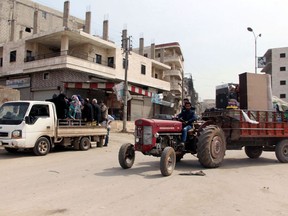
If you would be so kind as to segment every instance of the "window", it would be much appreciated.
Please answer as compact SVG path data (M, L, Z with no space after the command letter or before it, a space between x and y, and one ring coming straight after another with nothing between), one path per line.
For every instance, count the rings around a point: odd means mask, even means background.
M44 73L43 75L43 79L46 80L50 79L49 78L49 73Z
M286 57L286 53L280 53L280 58L285 58Z
M17 55L16 51L11 51L10 54L10 62L16 62L16 53Z
M286 81L285 80L281 80L280 83L280 85L286 85Z
M96 63L101 64L102 60L102 56L98 54L96 54Z
M27 62L35 60L33 56L32 55L32 51L28 50L26 52L26 60Z
M286 71L286 67L280 67L280 71Z
M161 56L161 53L158 53L158 58L162 57Z
M146 66L145 65L141 65L141 74L145 75L146 73Z
M47 19L47 12L43 11L42 12L42 17L45 19Z
M156 80L158 78L158 74L156 72L155 76Z
M0 67L4 66L3 65L3 58L0 58Z
M148 54L146 53L145 52L144 57L148 57Z
M286 94L280 94L280 98L286 98Z
M39 118L44 117L48 117L50 116L49 109L48 105L33 105L33 106L30 111L29 116L29 118L30 124L34 124L37 120Z
M31 28L30 27L26 27L25 30L25 32L31 33Z
M108 57L108 67L110 67L114 68L114 57Z

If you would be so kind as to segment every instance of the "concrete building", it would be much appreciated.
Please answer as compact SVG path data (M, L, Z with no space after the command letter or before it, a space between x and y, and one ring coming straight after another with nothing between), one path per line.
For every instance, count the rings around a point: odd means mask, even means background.
M0 39L0 85L12 87L20 90L21 99L42 100L51 98L53 94L65 93L69 98L74 94L79 94L84 98L103 100L110 108L109 112L117 117L121 118L122 103L118 100L112 89L117 84L124 80L125 70L123 66L123 55L122 50L109 40L108 27L108 20L103 21L103 37L90 35L91 13L87 11L85 20L78 19L69 15L70 3L66 0L63 13L46 7L27 0L3 0L0 5L1 17L1 29L5 29ZM128 74L127 79L129 83L128 89L132 97L128 104L128 120L134 120L141 117L150 117L160 112L163 105L152 103L150 98L159 93L170 92L171 88L170 81L165 75L172 67L153 58L148 58L132 51L129 58ZM180 72L175 76L180 78ZM177 85L173 91L177 90Z
M267 50L267 51L264 56L266 60L266 64L264 68L260 71L265 73L271 75L272 83L272 94L277 97L282 99L287 102L288 102L288 47L284 47L282 48L275 48Z
M161 78L170 83L170 92L163 92L164 96L164 100L175 104L172 110L166 106L161 107L162 113L173 114L179 112L182 106L182 99L186 97L187 92L184 81L184 60L181 48L179 43L177 42L161 44L154 44L154 43L149 46L144 46L144 39L140 38L139 44L140 44L139 48L134 50L139 53L139 54L149 58L154 59L165 64L170 66L171 68L164 71L163 74L152 73L154 77Z

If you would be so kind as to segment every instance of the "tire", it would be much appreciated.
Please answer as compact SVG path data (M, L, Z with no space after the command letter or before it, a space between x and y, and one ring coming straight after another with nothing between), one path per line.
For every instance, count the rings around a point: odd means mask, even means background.
M260 157L263 151L263 147L261 146L245 146L245 152L248 157L252 159L256 159Z
M176 161L176 154L173 148L171 147L166 147L162 153L161 155L160 164L160 170L162 175L165 176L170 176L173 172L175 167Z
M37 140L33 149L34 154L38 156L43 156L48 154L50 150L51 146L50 142L47 138L43 137L42 137Z
M79 144L79 149L83 151L87 151L91 146L91 142L89 138L87 137L82 137Z
M214 168L219 167L223 160L225 155L226 147L226 141L224 133L222 129L215 125L210 125L206 127L203 130L200 134L198 139L197 148L198 153L197 154L198 159L201 165L207 168Z
M127 144L124 144L120 147L118 155L118 160L120 165L123 169L127 169L132 167L134 163L135 157L135 150L133 145L129 143L125 143Z
M15 153L20 149L13 148L5 147L5 150L10 153Z
M288 161L288 140L284 140L280 141L276 146L275 151L276 156L279 161L279 162L283 163L287 163Z

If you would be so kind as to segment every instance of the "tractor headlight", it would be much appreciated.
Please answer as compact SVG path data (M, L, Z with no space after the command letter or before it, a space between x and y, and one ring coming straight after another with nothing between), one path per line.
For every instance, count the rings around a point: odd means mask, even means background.
M22 131L20 130L14 130L11 135L12 138L21 138L22 136Z

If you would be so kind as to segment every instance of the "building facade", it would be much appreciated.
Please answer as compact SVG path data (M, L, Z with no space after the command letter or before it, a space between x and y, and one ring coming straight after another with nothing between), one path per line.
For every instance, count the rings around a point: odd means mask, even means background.
M3 0L0 6L1 13L8 10L1 18L1 28L7 30L1 34L0 55L0 85L12 87L20 90L21 99L40 100L50 99L54 94L65 93L69 98L74 94L79 94L84 98L102 100L108 105L110 113L121 119L122 103L117 98L113 91L113 87L123 81L125 76L125 68L123 64L123 51L109 40L107 19L103 23L103 37L90 35L91 12L87 12L85 21L69 16L70 1L65 1L63 13L26 0ZM153 95L165 92L170 92L171 88L170 82L165 76L166 71L171 69L171 66L152 58L148 58L135 52L130 52L127 77L128 83L128 89L131 95L131 99L128 103L128 120L134 120L141 117L151 117L160 112L163 105L152 103Z
M170 92L163 92L164 97L163 100L174 104L173 109L166 106L161 107L161 112L167 114L172 114L180 112L182 105L182 101L187 95L187 89L184 80L184 60L180 44L176 42L161 44L152 44L149 46L144 47L144 39L141 37L139 42L140 46L137 50L136 48L134 52L138 52L139 54L170 66L171 67L163 72L165 73L161 74L153 73L154 77L160 78L170 83Z
M272 90L272 94L277 97L282 99L287 102L288 102L288 47L284 47L282 48L275 48L267 50L267 51L264 56L266 60L266 64L264 68L260 71L265 73L271 75Z

